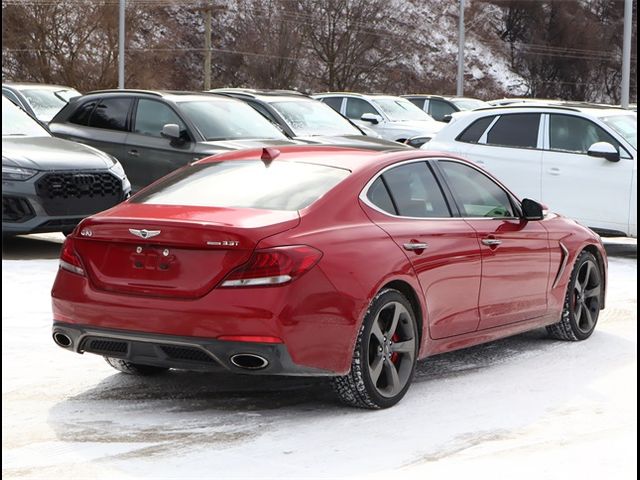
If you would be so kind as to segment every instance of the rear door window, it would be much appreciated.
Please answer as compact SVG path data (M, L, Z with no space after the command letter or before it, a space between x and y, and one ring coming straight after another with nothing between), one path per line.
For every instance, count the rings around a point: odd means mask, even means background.
M417 106L418 108L423 109L425 100L420 98L407 98L410 102Z
M384 181L388 187L396 210L400 216L419 218L450 217L451 214L443 194L433 174L425 162L417 162L395 167L383 174Z
M373 182L367 193L367 197L370 202L377 207L386 212L393 215L397 215L397 212L386 186L381 177L380 177Z
M89 127L121 131L127 131L127 120L132 101L132 98L109 98L101 100L94 110L89 120Z
M253 161L226 161L195 165L168 176L140 194L130 200L135 203L237 208L251 208L273 210L287 210L294 211L307 207L348 176L350 172L345 169L313 164L282 161L275 161L268 165L259 160Z
M502 115L491 128L487 136L487 144L491 145L522 148L536 148L538 144L538 134L540 122L540 114L534 113L528 113L524 114L514 114Z

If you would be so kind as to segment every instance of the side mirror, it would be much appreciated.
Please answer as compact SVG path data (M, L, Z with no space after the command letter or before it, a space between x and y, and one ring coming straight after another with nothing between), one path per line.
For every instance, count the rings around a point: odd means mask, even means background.
M180 127L176 124L165 124L162 129L162 130L160 135L173 141L180 139Z
M410 146L415 148L419 148L423 145L431 140L431 137L420 136L416 136L410 138L406 140L405 141L404 143Z
M452 118L453 118L451 114L450 114L443 116L442 122L448 123L451 122Z
M543 220L544 216L543 210L545 209L543 205L533 200L525 198L522 201L521 207L522 206L523 215L524 219L529 220Z
M607 142L597 142L590 146L587 153L588 155L593 157L604 158L609 161L614 162L618 162L620 159L620 154L618 150L611 144Z
M361 116L360 120L372 123L374 125L379 123L382 121L382 117L378 115L371 113L366 113Z

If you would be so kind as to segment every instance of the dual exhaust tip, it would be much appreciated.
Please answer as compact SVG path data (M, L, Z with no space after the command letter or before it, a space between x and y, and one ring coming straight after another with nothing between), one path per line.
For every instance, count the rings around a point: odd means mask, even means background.
M258 370L266 368L269 364L267 359L259 355L248 353L242 353L231 356L230 360L233 365L239 368L250 370Z
M71 338L66 334L61 332L55 332L53 335L53 339L55 343L59 346L63 348L69 348L72 346L73 342Z
M235 354L230 357L230 362L236 367L247 370L260 370L266 368L269 364L268 360L260 355L249 353L242 353L238 354ZM68 348L72 347L73 343L72 339L65 333L58 331L53 334L53 341L59 346L63 348Z

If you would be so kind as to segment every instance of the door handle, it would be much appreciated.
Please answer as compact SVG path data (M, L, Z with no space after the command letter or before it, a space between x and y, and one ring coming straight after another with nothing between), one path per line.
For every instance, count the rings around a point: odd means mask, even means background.
M493 238L485 238L480 241L485 245L490 246L497 246L501 244L502 242L501 240Z
M553 167L548 169L548 173L552 175L556 175L556 176L561 174L561 169L556 167Z
M410 243L405 243L403 246L404 249L410 251L423 250L429 247L427 243L422 243L412 242Z
M131 150L129 150L128 153L129 156L137 157L139 156L139 152L137 150L133 149Z

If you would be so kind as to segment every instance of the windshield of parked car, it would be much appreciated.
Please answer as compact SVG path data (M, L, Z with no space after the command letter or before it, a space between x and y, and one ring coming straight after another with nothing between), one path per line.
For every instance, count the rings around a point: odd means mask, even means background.
M2 136L9 136L44 137L50 137L49 133L39 124L35 120L5 97L3 95L2 102Z
M192 206L239 208L247 208L294 211L307 207L348 176L350 172L345 169L319 165L275 160L271 165L259 160L225 161L213 163L198 164L168 176L132 199L133 203Z
M624 114L626 115L613 115L600 117L602 121L618 133L637 150L637 117L634 115Z
M480 108L488 107L492 106L488 103L477 99L470 99L466 98L460 99L455 98L450 100L455 105L461 110L472 110Z
M248 105L238 100L196 100L179 102L180 109L193 123L207 141L242 139L276 139L287 140L286 136L260 114Z
M332 136L355 135L362 135L361 132L330 107L323 103L315 100L297 99L295 100L280 101L271 103L272 107L277 110L296 136L314 136L321 135Z
M26 99L38 118L45 121L49 121L67 104L69 99L80 94L77 90L71 89L35 89L25 89L19 91Z
M383 111L391 121L433 121L432 117L409 101L402 98L377 98L372 102Z

